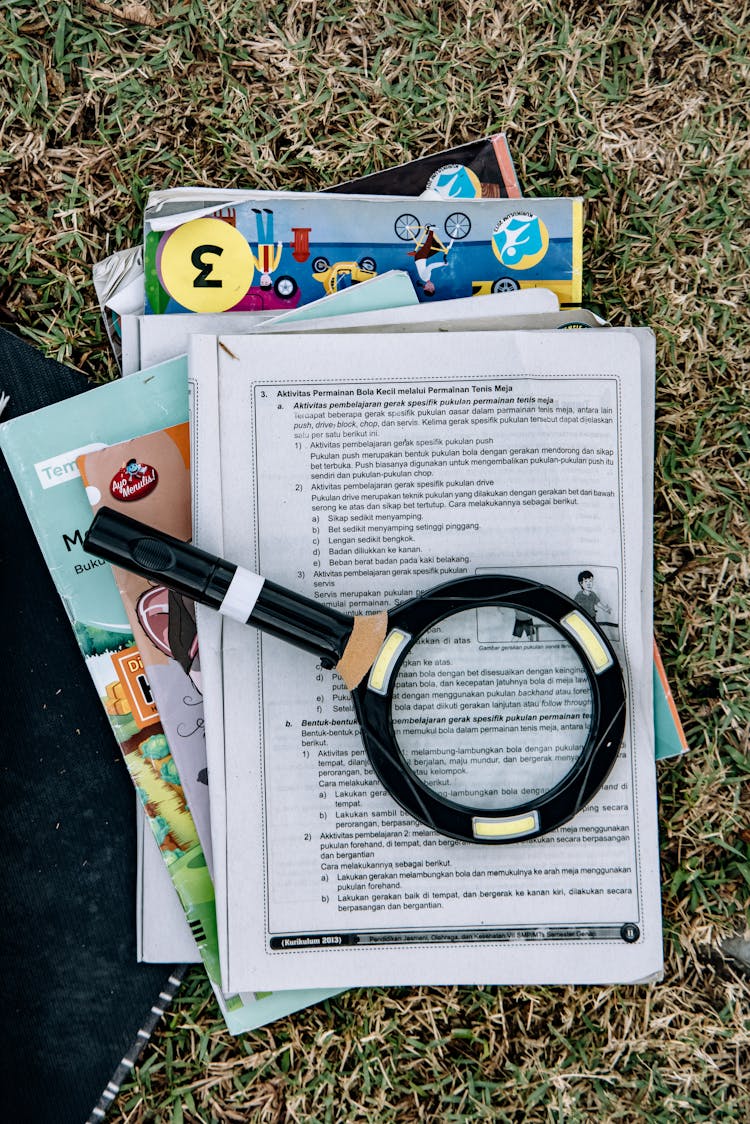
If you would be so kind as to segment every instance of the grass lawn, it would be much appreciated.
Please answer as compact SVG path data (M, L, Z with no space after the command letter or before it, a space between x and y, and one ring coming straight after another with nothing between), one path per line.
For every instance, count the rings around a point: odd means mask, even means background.
M392 1122L492 1120L514 1122L746 1122L750 1119L750 969L721 955L722 941L747 930L750 877L748 454L750 447L748 170L750 146L746 0L591 3L494 0L293 0L286 4L247 0L151 0L0 0L3 66L0 75L0 319L53 356L84 370L94 384L116 377L90 278L93 262L140 239L143 206L149 189L184 184L312 189L504 129L526 194L585 196L584 303L616 324L646 324L656 330L658 347L655 524L656 633L690 744L689 756L659 765L666 973L662 983L640 987L427 988L355 991L235 1040L227 1035L203 972L195 968L112 1109L111 1121Z

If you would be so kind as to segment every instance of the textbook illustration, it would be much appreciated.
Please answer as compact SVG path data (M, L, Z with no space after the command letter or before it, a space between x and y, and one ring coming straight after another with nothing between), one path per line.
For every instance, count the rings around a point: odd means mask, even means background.
M432 193L415 198L259 191L238 193L229 201L225 192L175 190L152 193L145 213L146 313L250 311L291 309L394 269L409 273L421 302L540 287L551 289L563 304L579 304L581 299L582 203L581 199L523 199L445 197Z

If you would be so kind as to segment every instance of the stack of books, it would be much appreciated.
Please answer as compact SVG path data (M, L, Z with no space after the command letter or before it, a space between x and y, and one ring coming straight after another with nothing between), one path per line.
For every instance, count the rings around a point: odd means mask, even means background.
M651 598L654 346L648 329L614 329L582 307L582 200L522 198L505 137L495 136L321 193L176 189L152 193L145 212L143 245L101 262L94 281L123 378L1 426L0 442L139 798L139 959L203 962L231 1033L240 1033L355 985L632 982L660 975L661 944L654 760L687 748L652 639ZM155 579L109 565L83 548L86 528L101 507L114 509L340 610L378 611L440 582L501 571L562 592L596 623L623 667L627 701L626 735L605 784L564 827L501 847L449 838L411 819L380 785L360 743L349 691L311 656L226 618ZM444 799L470 798L491 810L528 803L564 778L595 716L581 704L582 678L559 662L559 640L540 620L502 610L471 618L479 649L503 653L506 670L491 689L457 658L464 637L440 632L411 673L446 701L445 723L455 724L448 767L430 766L429 785ZM502 753L491 762L478 730L483 712L500 708L506 724ZM424 728L413 691L398 701L400 730ZM411 765L417 770L425 747L416 739Z

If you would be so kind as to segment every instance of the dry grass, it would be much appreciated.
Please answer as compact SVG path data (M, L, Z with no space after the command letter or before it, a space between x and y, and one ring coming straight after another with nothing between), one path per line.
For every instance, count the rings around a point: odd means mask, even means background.
M48 352L83 369L94 382L114 377L90 279L92 262L138 239L142 206L149 187L192 183L313 188L504 128L528 194L580 193L586 197L585 293L588 304L617 322L649 323L658 333L656 617L658 636L692 748L689 758L659 766L667 969L664 983L643 988L360 990L236 1040L227 1037L201 972L192 972L177 1004L111 1114L115 1121L389 1122L444 1121L747 1121L750 1117L750 982L717 954L721 938L745 929L750 882L748 628L748 288L748 6L740 0L676 3L438 0L292 0L288 3L100 0L29 3L0 0L5 56L0 102L0 315Z

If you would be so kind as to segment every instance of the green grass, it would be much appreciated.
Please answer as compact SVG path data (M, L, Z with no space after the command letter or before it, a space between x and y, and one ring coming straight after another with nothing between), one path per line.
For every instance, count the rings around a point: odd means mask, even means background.
M747 3L730 1L662 3L422 2L191 0L155 0L148 8L121 0L36 4L0 0L4 62L0 79L0 317L50 354L78 367L95 383L115 377L90 278L93 262L140 239L142 207L150 188L192 183L312 189L504 128L523 184L529 195L585 195L585 300L617 324L649 324L657 332L656 632L692 749L688 758L659 765L666 970L663 983L636 988L434 988L355 991L235 1040L228 1037L202 972L194 970L111 1113L115 1121L459 1122L743 1122L749 1119L750 987L747 976L718 955L721 939L746 929L750 892L748 532L749 403L747 294L750 286Z

